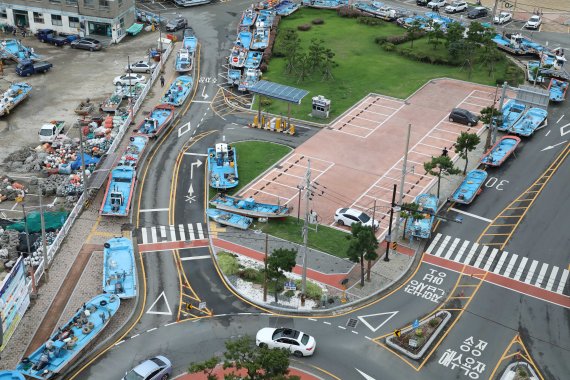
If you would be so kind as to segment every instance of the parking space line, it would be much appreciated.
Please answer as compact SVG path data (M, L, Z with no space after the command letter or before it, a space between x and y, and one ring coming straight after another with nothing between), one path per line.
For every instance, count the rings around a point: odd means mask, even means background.
M434 138L440 140L447 141L445 142L455 143L455 141L450 140L438 137L432 136L427 136L425 137Z

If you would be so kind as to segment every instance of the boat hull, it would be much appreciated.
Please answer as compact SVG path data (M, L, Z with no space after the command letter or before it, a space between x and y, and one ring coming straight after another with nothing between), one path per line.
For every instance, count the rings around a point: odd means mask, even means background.
M145 124L148 120L144 120L139 124L138 129L134 131L144 135L151 137L155 137L161 133L171 122L174 114L174 106L169 104L161 104L154 107L148 119L153 119L157 120L157 124L156 128L150 129L146 128Z
M476 169L468 173L466 177L460 185L453 194L451 200L457 203L464 204L468 204L472 203L482 186L487 177L487 172L482 170Z
M438 204L438 198L434 195L425 193L417 196L414 202L419 205L418 213L425 213L423 219L416 219L412 218L408 222L406 229L412 236L425 239L430 237L433 223Z
M209 201L210 205L214 206L218 209L254 218L282 218L287 216L291 210L289 207L282 206L278 205L258 203L251 198L244 199L240 197L234 197L226 195L217 194L216 196Z
M13 83L5 92L0 99L0 116L8 115L13 109L27 98L32 90L32 86L24 82L19 83Z
M235 149L228 146L227 151L223 151L224 148L219 148L219 146L228 144L216 144L216 148L208 148L208 169L210 185L213 189L225 190L235 188L239 183L238 178L237 153Z
M107 216L127 216L130 211L130 206L133 196L136 179L136 172L134 168L129 166L120 166L111 171L103 202L100 211L100 215ZM117 199L114 195L119 194L122 196L122 203L115 203L112 201Z
M111 239L104 244L103 284L103 292L115 295L122 299L134 298L137 294L137 276L134 252L131 240L122 237Z
M207 213L208 217L220 224L244 230L248 229L252 223L254 219L247 217L220 210L214 209L207 209Z
M520 138L516 136L503 136L494 146L490 148L488 152L481 158L481 163L488 166L495 167L501 166L506 159L512 154L520 142Z
M531 136L542 124L546 119L548 114L547 111L539 108L530 108L509 130L510 132L520 136L527 137Z
M178 77L172 84L169 88L165 95L161 99L163 103L172 105L177 107L181 106L185 102L189 95L193 87L193 78L187 75L183 75Z

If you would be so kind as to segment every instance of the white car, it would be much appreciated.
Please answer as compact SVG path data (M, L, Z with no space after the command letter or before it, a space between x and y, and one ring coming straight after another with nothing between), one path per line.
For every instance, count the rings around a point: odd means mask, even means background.
M145 84L147 79L144 75L132 73L131 74L127 74L115 77L113 81L114 86L115 85L119 85L128 86L129 84L133 85L138 83Z
M350 226L355 223L360 223L365 226L372 226L372 218L366 214L358 210L350 208L341 208L336 210L334 218L335 221L338 225L345 226L343 225ZM378 229L380 223L376 220L374 220L374 229Z
M542 21L541 17L537 15L532 15L526 23L525 26L525 28L530 29L538 29L542 23Z
M446 0L431 0L427 5L427 7L433 9L437 8L439 9L445 7L447 3Z
M311 336L297 330L286 328L263 328L256 333L256 345L260 347L267 347L273 349L275 348L288 350L297 357L310 356L314 353L316 345L315 339Z
M448 13L456 13L464 11L468 9L468 4L464 1L453 1L451 4L445 7L445 12Z
M504 24L510 21L512 21L512 14L508 12L500 12L499 15L495 16L494 21L495 24Z
M125 71L129 73L131 72L140 73L150 73L156 68L156 64L143 60L141 60L130 64L130 68L128 64L125 67Z

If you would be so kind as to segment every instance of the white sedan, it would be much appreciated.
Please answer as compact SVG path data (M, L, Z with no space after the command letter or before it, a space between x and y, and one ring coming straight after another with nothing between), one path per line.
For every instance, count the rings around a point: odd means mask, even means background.
M345 226L343 225L350 226L355 223L360 223L365 226L372 226L372 218L366 214L358 210L350 208L341 208L336 210L334 218L335 221L338 225ZM374 220L374 229L378 229L380 223L376 220Z
M526 23L525 26L525 28L530 29L538 29L542 23L542 21L541 17L537 15L532 15Z
M512 14L508 12L500 12L499 15L495 16L494 21L495 24L504 24L508 22L512 21Z
M276 348L281 349L286 349L292 353L297 357L310 356L314 353L316 345L315 339L307 334L299 331L287 328L263 328L257 332L256 339L256 345L260 347L267 347L272 349Z
M448 13L455 13L464 11L468 9L468 4L464 1L453 1L451 4L445 7L445 12Z
M127 86L131 84L132 85L139 83L143 84L146 83L147 78L144 75L131 73L132 74L127 74L115 77L113 81L114 86L115 85L120 85Z
M156 65L155 63L151 63L147 61L143 60L141 60L130 64L130 68L128 64L125 67L125 71L129 73L131 72L140 73L150 73L155 69Z
M439 9L445 7L447 3L446 0L431 0L427 5L427 7L433 9L437 8Z

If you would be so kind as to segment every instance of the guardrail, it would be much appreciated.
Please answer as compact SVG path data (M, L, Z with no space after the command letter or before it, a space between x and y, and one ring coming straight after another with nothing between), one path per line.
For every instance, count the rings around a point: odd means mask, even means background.
M110 147L106 153L107 154L115 152L119 146L130 125L148 93L153 84L159 76L163 66L173 49L174 44L170 44L161 55L161 60L154 71L137 100L133 106L132 111L125 120L123 124L119 127L119 131ZM51 264L63 241L71 229L75 221L82 211L88 198L85 191L83 192L53 242L48 248L47 255L48 263ZM42 256L39 265L35 268L34 277L37 285L45 273L45 264ZM27 283L28 291L30 294L32 290L32 282L30 278Z

